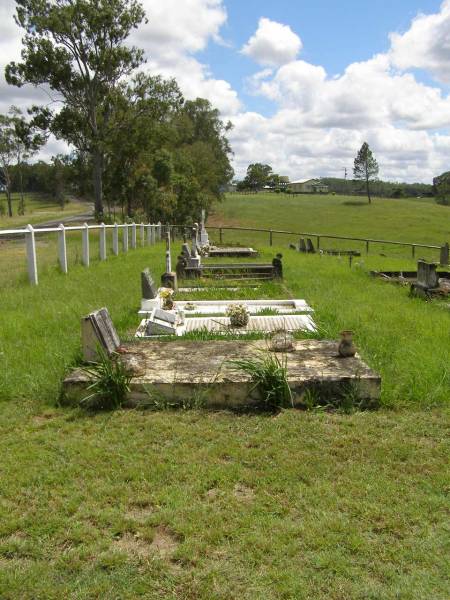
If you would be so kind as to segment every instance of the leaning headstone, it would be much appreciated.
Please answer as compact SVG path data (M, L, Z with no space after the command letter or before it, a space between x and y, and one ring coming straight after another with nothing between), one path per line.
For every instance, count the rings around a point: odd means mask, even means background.
M436 270L437 265L434 263L429 263L420 259L418 262L417 281L417 285L425 289L433 289L439 287L439 276Z
M150 318L147 322L146 329L146 335L176 335L176 317L173 313L160 309L155 309L152 313Z
M315 249L313 244L310 238L307 238L306 243L306 251L309 253L315 253Z
M450 264L450 260L449 243L445 243L441 248L440 253L440 265L445 266L449 264Z
M302 252L306 253L307 251L307 250L304 238L300 238L299 243L299 251Z
M100 348L109 355L116 351L120 345L120 340L116 330L113 324L107 308L102 308L89 314L81 320L82 336L82 343L83 357L85 361L94 361L98 360L99 348Z
M189 259L190 257L190 250L188 245L185 241L182 246L181 254L185 259Z
M141 279L142 299L154 300L157 296L157 289L151 274L148 268L141 272Z

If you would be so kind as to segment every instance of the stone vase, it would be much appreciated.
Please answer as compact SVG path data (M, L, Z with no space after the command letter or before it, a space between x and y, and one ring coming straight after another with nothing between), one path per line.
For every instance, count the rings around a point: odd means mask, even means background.
M356 352L356 348L353 342L353 331L345 330L340 333L341 337L340 342L338 346L338 353L340 357L351 357L355 356Z

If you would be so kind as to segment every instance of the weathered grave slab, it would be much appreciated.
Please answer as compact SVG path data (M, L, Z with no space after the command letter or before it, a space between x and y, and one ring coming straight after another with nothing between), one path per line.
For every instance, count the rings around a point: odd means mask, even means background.
M210 246L207 254L209 258L220 257L258 257L258 252L254 249L250 247L224 247Z
M211 301L207 300L201 301L175 301L175 310L181 310L185 312L186 316L199 314L208 315L225 314L228 306L233 305L241 305L245 306L250 314L256 314L266 310L271 310L280 314L305 313L314 312L304 299L293 299L291 300L223 300ZM139 314L144 315L151 312L152 308L143 302Z
M151 341L126 346L127 351L137 353L144 375L133 378L128 403L135 406L149 404L149 396L145 389L164 395L170 402L184 402L200 390L205 392L205 406L212 408L235 408L258 402L257 392L250 393L252 386L248 376L226 361L261 355L261 351L267 349L267 341L217 341L203 342L182 340L174 342ZM286 354L288 379L294 398L294 405L301 407L306 392L339 396L351 383L354 387L353 391L361 400L376 404L380 397L381 377L368 367L360 357L339 358L337 351L337 342L320 340L302 340L295 342L295 351ZM65 379L63 387L65 403L75 405L86 395L86 389L90 382L89 376L83 370L76 370Z
M203 331L215 333L228 333L231 329L234 334L242 335L249 332L254 332L269 333L282 330L291 332L300 331L304 331L313 332L317 331L316 325L310 315L299 315L291 314L272 316L250 316L247 326L236 328L231 328L229 317L221 316L214 317L210 316L185 318L184 322L171 325L166 327L166 330L154 328L152 325L155 321L154 315L149 319L143 319L140 324L136 333L136 338L147 338L156 335L173 335L182 336L188 333L196 331ZM158 320L159 325L165 325Z

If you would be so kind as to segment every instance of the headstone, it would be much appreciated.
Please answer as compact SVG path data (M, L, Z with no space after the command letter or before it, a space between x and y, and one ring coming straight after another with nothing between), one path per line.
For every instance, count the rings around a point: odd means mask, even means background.
M190 252L188 244L185 241L182 246L181 254L185 259L189 259L190 257Z
M189 258L187 263L187 267L192 268L196 268L196 269L200 268L201 263L201 259L198 253L197 246L197 224L191 229L191 250Z
M420 259L418 262L417 280L417 284L421 287L425 289L431 289L439 287L439 277L436 271L436 263L429 263Z
M309 237L306 241L306 251L309 253L315 253L315 249L313 244L310 238Z
M85 361L95 361L99 359L98 352L99 347L109 355L116 351L120 344L120 340L116 330L113 324L107 308L102 308L91 313L82 319L81 323L82 331L82 343L83 357Z
M445 266L449 264L450 264L450 258L449 253L450 255L449 248L449 243L445 243L441 248L440 253L440 265Z
M157 289L154 282L152 277L148 268L141 272L141 278L142 298L152 300L157 297Z
M300 238L299 243L299 251L302 252L306 253L307 251L307 250L304 238Z
M199 239L200 245L201 247L208 246L209 246L209 237L205 227L205 211L206 210L202 209L201 216L200 241Z
M177 274L173 272L165 272L161 277L161 283L162 287L170 288L176 291L178 290L177 281Z
M186 259L183 255L179 255L177 260L176 271L177 279L184 279L185 277L185 273L187 262L186 264Z
M272 265L274 269L274 274L276 278L278 278L282 279L283 277L282 256L282 254L277 254L275 258L272 261Z
M176 317L173 313L157 308L152 312L151 316L146 325L146 335L176 335Z

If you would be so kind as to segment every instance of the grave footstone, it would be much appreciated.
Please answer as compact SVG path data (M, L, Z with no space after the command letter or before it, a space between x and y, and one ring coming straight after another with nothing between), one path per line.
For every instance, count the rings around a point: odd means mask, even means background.
M142 298L150 300L157 298L157 288L155 284L152 276L148 268L141 272L141 280Z
M120 345L120 340L116 330L113 324L107 308L102 308L82 318L81 322L82 334L82 347L84 360L92 362L98 360L99 356L99 347L109 355L116 351Z
M152 313L146 325L146 335L176 335L176 317L173 313L157 308Z

